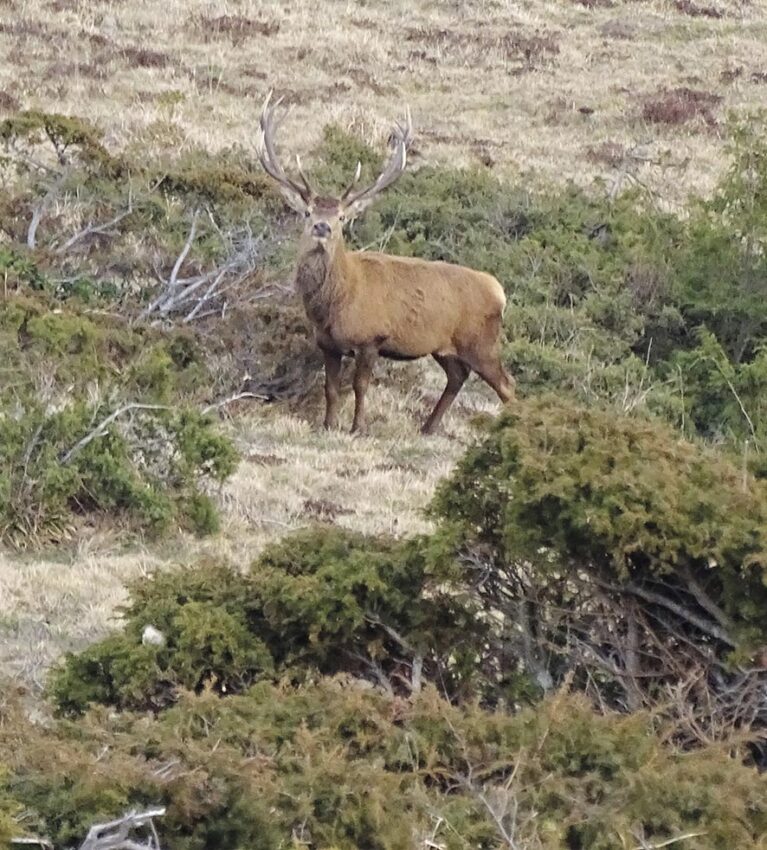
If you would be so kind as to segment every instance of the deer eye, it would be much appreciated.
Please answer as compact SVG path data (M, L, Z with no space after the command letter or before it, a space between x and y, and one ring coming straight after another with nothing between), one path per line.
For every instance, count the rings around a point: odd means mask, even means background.
M306 210L304 214L305 218L309 218L311 214L312 213L308 210Z
M339 217L339 221L343 222L345 219L346 218L344 214L340 214Z

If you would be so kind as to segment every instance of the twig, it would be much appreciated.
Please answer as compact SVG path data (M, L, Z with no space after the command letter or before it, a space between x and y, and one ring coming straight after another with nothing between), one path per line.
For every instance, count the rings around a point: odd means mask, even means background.
M269 400L268 396L245 391L244 392L237 393L222 400L209 405L202 409L201 413L205 414L218 409L241 399L246 398L250 398L265 401Z
M196 234L197 220L199 211L195 210L193 214L192 221L189 234L185 243L174 264L167 286L172 291L176 286L179 272L184 261L190 250ZM166 300L168 294L167 290L163 290L159 296L142 311L141 316L143 319L149 315Z
M727 385L738 404L742 413L748 424L752 437L754 443L758 449L760 445L753 422L734 386L718 361L711 356L709 359L713 361Z
M76 454L96 438L103 435L108 427L113 422L120 416L132 410L169 410L170 408L165 405L144 404L138 403L130 403L118 409L112 413L103 420L83 438L64 454L60 461L61 465L66 465L72 458Z
M671 838L657 843L649 844L643 841L641 844L636 846L633 850L658 850L676 843L693 838L700 837L706 834L706 832L698 832L696 833L689 833Z
M203 294L196 304L183 320L184 324L192 321L215 291L227 273L229 269L226 265L218 274L210 285Z
M169 281L171 287L175 287L177 277L183 263L191 248L196 234L197 221L199 210L196 209L193 214L190 231L187 239L173 267Z

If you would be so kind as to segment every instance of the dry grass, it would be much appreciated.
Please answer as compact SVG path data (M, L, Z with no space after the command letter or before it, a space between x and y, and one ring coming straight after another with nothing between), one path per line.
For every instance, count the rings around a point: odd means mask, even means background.
M673 205L690 191L709 192L724 166L722 122L729 111L743 111L763 104L761 77L767 70L767 0L645 0L480 0L476 2L363 3L329 0L320 7L309 0L277 0L89 2L82 0L5 0L0 35L0 110L17 104L88 115L106 130L111 143L160 148L186 144L216 150L231 144L251 145L258 105L272 85L295 107L285 135L299 154L315 145L322 125L332 120L379 140L406 100L411 102L419 133L416 153L423 161L482 162L506 175L533 169L544 175L587 183L611 170L588 153L604 142L631 148L641 144L651 157L678 165L670 175L647 163L643 181ZM642 114L649 96L684 89L705 91L720 99L703 121L656 122Z
M223 531L216 537L202 541L186 536L154 547L123 539L115 532L85 530L78 542L65 550L34 556L16 556L0 552L0 673L19 680L37 692L42 687L45 670L66 650L75 650L103 636L116 625L115 609L125 599L124 582L154 569L209 554L246 567L264 546L293 530L318 522L331 522L356 531L401 535L428 530L429 524L422 514L437 481L445 475L473 438L470 420L474 414L493 413L499 408L490 390L472 378L455 407L443 434L426 440L418 435L418 427L429 407L435 402L444 379L441 370L425 362L391 369L407 369L420 377L421 391L404 393L384 384L370 389L371 433L363 437L320 431L313 422L270 408L241 413L227 425L245 460L218 497L223 514ZM346 397L345 420L351 421L351 397Z

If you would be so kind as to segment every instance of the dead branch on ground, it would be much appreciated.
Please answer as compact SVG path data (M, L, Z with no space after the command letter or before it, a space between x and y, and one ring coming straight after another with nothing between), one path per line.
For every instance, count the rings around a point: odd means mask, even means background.
M256 271L256 260L261 257L265 236L254 236L249 228L238 234L224 234L214 221L215 229L223 243L225 260L214 268L186 278L179 276L197 236L199 210L195 210L192 217L189 233L167 279L157 274L162 285L160 292L142 311L139 318L145 320L177 318L183 323L188 323L214 313L225 311L227 304L224 295L241 284Z
M163 806L142 812L130 812L122 817L106 823L92 825L79 850L162 850L158 833L154 823L155 818L165 816L166 810ZM11 838L11 846L34 846L41 847L45 850L53 850L53 846L49 839L36 837ZM147 833L142 839L132 836L136 830L142 830Z

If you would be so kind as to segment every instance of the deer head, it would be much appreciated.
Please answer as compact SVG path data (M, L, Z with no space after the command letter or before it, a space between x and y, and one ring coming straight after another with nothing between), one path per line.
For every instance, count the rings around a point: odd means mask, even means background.
M345 191L337 198L319 195L311 186L302 169L300 159L295 157L300 183L288 177L278 160L274 142L274 134L279 122L275 122L274 113L282 98L271 105L271 91L264 102L260 119L260 136L257 149L260 162L265 170L278 184L281 192L289 206L305 217L303 241L318 249L332 252L333 248L341 242L344 223L353 219L367 208L379 193L396 181L406 168L407 150L412 140L412 122L409 108L406 108L405 124L395 123L390 139L392 153L387 163L375 182L364 188L357 188L362 166L358 163L354 177Z

